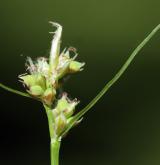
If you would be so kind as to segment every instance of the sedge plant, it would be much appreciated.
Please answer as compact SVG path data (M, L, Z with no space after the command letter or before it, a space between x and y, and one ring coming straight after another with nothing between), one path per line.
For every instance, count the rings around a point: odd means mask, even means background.
M50 22L53 27L56 27L53 37L50 54L48 58L44 57L37 58L34 62L30 57L27 58L26 65L26 73L19 75L19 79L25 87L26 92L22 92L11 88L4 85L0 82L0 87L8 91L18 95L34 99L41 102L45 110L48 119L48 123L50 136L50 153L51 165L59 165L59 152L62 138L77 124L82 120L82 118L96 103L110 88L121 76L130 64L134 58L138 53L144 46L155 34L160 28L160 24L140 43L117 73L104 87L94 99L85 107L81 110L77 110L76 106L78 105L79 101L76 99L72 100L68 97L67 93L60 90L63 84L63 80L67 75L74 74L78 72L82 71L85 64L84 62L80 62L76 60L77 55L76 49L72 47L66 48L61 52L60 50L62 31L62 26L59 24L54 22Z

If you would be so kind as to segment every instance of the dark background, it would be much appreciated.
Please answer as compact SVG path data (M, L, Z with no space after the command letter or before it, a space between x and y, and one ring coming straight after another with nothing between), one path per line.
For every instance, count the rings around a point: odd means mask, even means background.
M160 0L154 0L69 0L0 0L0 82L20 90L24 90L22 86L18 81L17 75L25 72L24 64L27 56L34 58L41 56L48 56L52 37L48 32L54 30L47 21L57 21L64 27L62 49L66 46L73 46L77 48L79 53L79 60L86 62L85 71L73 76L65 85L65 89L71 96L79 98L81 101L77 111L89 103L105 84L105 83L111 79L128 57L133 50L160 21ZM60 157L60 164L63 165L98 165L160 165L160 94L160 74L160 31L145 47L139 54L125 73L121 78L85 117L83 121L78 127L73 129L67 137L63 140ZM0 89L0 165L49 165L49 138L47 120L45 113L40 103L33 100L18 96Z

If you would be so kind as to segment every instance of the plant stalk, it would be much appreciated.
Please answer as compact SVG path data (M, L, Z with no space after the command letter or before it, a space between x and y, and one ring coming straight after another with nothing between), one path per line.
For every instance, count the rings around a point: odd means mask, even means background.
M61 139L57 137L56 136L54 132L53 123L52 111L50 107L49 107L44 104L44 108L45 108L48 120L49 131L50 137L50 153L51 165L59 165L59 153L61 141Z
M60 148L61 140L57 139L51 139L51 145L50 143L51 147L50 145L51 152L50 150L51 154L51 165L59 165L59 152Z

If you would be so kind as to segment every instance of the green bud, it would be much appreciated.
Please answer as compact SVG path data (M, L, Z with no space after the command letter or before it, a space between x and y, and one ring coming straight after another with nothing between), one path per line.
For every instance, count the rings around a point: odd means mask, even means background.
M38 85L42 87L44 90L46 87L46 81L44 76L39 74L37 75L35 75L36 83L36 85Z
M36 79L34 75L26 75L22 76L19 76L21 80L22 79L24 83L24 84L28 86L29 87L30 87L36 84Z
M63 96L58 102L57 107L56 108L58 112L63 112L66 118L70 117L74 112L74 108L76 108L72 106L72 103L69 103L67 99L66 100L66 96Z
M35 86L31 86L29 90L29 93L34 96L39 96L43 95L44 91L40 86L36 85Z
M57 107L58 111L62 112L63 111L68 108L69 104L65 97L62 97L59 101L58 99L58 103L56 109Z
M58 103L55 109L55 113L57 114L58 113L64 112L63 113L67 119L68 118L71 117L73 115L75 108L75 107L78 103L79 102L75 99L74 101L69 100L69 97L68 99L66 94L64 94L61 99L58 100Z
M41 88L45 89L46 88L45 77L39 74L33 74L35 75L31 75L19 76L21 77L19 78L23 80L25 85L29 87L29 88L36 85L41 86Z
M66 126L67 122L66 118L62 112L60 115L56 117L55 122L55 126L56 134L59 135L63 132Z
M82 70L82 68L85 64L86 63L82 63L75 61L71 61L69 65L69 69L71 73L77 72Z

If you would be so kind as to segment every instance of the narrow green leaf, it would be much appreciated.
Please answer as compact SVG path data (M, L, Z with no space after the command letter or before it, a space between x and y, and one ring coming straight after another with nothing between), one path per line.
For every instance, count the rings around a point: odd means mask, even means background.
M0 87L3 88L3 89L13 93L19 95L30 98L32 98L28 93L22 92L11 88L6 86L1 83L0 82Z
M109 89L121 76L125 71L128 67L134 58L138 53L147 43L156 33L160 28L160 23L147 37L143 40L133 52L130 56L125 63L118 72L105 86L100 92L87 106L74 116L65 132L62 135L62 136L66 134L72 127L76 121L80 119L83 115L91 109L97 102Z

